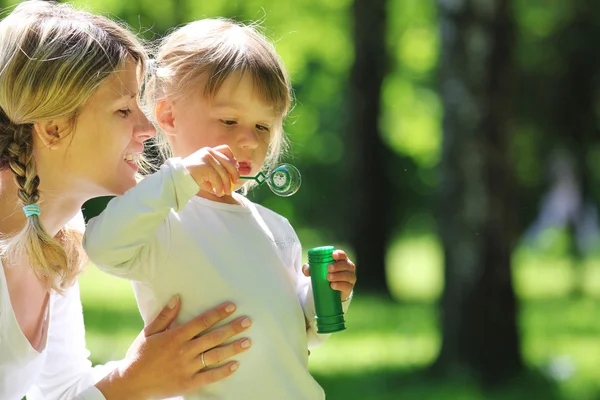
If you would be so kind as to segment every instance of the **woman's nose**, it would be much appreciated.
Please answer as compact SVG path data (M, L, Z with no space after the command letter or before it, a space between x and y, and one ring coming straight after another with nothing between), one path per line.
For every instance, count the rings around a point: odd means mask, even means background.
M156 134L156 130L155 126L151 123L143 112L139 109L138 115L138 119L134 133L135 137L141 142L143 142L155 136Z

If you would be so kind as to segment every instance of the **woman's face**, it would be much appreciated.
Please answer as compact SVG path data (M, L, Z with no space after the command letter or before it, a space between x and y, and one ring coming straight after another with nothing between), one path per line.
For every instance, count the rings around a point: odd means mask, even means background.
M138 84L137 65L133 59L129 59L123 67L105 80L84 106L76 121L75 125L64 139L65 144L59 146L58 157L53 157L53 166L58 174L65 178L60 186L68 185L87 198L108 195L120 195L136 184L135 176L138 169L136 158L143 152L143 142L156 134L155 129L140 109L138 103ZM42 185L45 179L41 176Z

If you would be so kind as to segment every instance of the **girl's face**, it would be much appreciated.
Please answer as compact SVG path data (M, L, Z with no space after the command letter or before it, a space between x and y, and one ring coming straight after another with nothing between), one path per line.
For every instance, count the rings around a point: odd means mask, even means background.
M170 104L168 100L159 103L157 107L157 120L169 138L175 156L186 157L201 148L228 144L240 165L239 169L240 175L254 175L260 171L265 160L272 134L278 123L278 118L273 107L265 103L256 93L252 77L247 74L240 76L235 74L226 79L214 98L208 99L200 94L187 96ZM243 185L245 181L241 181L236 189Z
M143 142L156 134L155 129L140 109L138 103L138 90L137 65L133 59L129 59L123 68L106 79L87 102L78 116L74 127L70 128L59 125L59 130L66 129L67 133L55 150L49 150L52 160L39 169L40 175L47 170L54 169L54 173L62 179L61 186L73 187L81 195L87 198L105 195L120 195L137 183L135 178L138 167L135 160L143 151ZM43 147L36 157L44 159ZM48 179L57 179L48 175ZM41 182L46 181L40 176Z

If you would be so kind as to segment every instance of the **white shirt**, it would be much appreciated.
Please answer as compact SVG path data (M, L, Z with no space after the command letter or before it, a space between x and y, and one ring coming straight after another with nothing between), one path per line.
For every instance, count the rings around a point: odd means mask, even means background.
M105 400L104 396L93 385L110 371L110 367L102 367L92 368L85 342L85 331L79 289L77 284L68 289L63 296L51 292L47 314L47 329L44 339L46 344L40 352L34 349L22 332L19 326L11 304L3 268L0 264L0 400L20 400L26 395L28 400L52 400L57 399L66 400L70 399L85 400Z
M296 234L285 218L234 193L234 197L243 205L224 204L194 196L200 189L179 159L172 159L162 166L160 171L144 180L123 195L111 200L102 215L89 221L83 243L92 261L100 268L110 273L133 280L138 306L145 322L153 318L176 292L181 296L182 306L176 323L182 323L225 301L233 301L237 306L235 317L247 314L253 321L252 327L239 336L249 336L254 344L248 351L235 357L240 363L240 368L229 378L206 386L185 399L272 399L301 400L324 399L324 392L308 371L307 346L321 343L327 336L316 334L315 314L310 279L301 274L302 250ZM312 323L307 333L305 317Z

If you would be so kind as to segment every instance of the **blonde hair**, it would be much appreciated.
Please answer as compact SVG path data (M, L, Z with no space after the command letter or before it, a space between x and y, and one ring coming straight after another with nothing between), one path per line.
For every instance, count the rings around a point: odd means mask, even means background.
M264 102L273 106L278 116L278 126L274 127L265 163L265 167L273 167L286 147L287 143L283 130L283 121L290 110L292 103L292 94L290 80L283 64L274 47L265 36L258 31L256 25L244 25L228 19L205 19L193 22L175 30L160 41L146 86L144 99L148 110L155 110L157 102L165 98L186 98L194 88L202 88L202 95L211 98L215 96L226 79L236 73L249 73L254 81L255 87ZM160 131L154 142L164 157L170 156L170 149L165 136ZM155 119L153 111L148 113L151 119Z
M135 35L121 25L104 17L75 9L69 5L33 0L20 3L0 24L0 170L10 169L14 173L20 204L29 205L38 203L43 197L38 188L40 183L33 154L33 123L67 117L72 127L82 108L102 82L122 66L128 57L132 57L144 70L146 53ZM37 277L50 289L60 292L74 283L85 259L81 243L81 233L65 227L53 238L44 230L37 215L29 216L23 231L11 236L4 234L0 242L0 252L7 260L16 260L25 255Z

